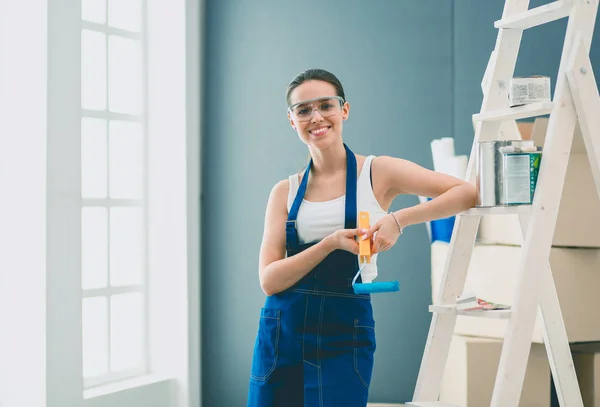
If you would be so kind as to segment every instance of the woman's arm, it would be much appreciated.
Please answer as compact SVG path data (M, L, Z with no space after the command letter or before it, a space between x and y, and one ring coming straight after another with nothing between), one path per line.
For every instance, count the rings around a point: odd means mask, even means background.
M375 252L389 249L395 242L399 235L401 230L408 226L451 216L470 208L476 204L476 190L473 185L463 180L441 173L429 170L409 161L392 157L382 156L373 161L374 183L381 182L385 195L392 198L400 194L410 194L433 198L432 200L410 207L399 210L383 218L369 230L368 237L377 231L376 241L374 245Z
M272 190L268 201L265 218L263 238L260 250L259 267L259 275L261 287L266 295L272 295L280 292L292 286L321 262L328 254L337 249L343 249L358 254L358 243L354 240L355 236L362 234L359 229L344 229L337 231L311 247L291 257L285 257L286 249L285 225L287 220L287 197L289 189L289 182L285 180L278 183Z
M402 227L451 216L474 206L476 202L476 190L473 185L463 180L441 173L429 170L409 161L390 157L381 157L378 163L378 168L381 172L384 185L395 195L402 194L409 194L433 198L434 199L409 208L405 208L394 213L399 220Z

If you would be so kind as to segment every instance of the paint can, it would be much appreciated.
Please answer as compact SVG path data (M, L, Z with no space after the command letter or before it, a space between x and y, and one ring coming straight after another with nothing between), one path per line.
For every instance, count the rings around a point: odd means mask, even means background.
M476 169L477 207L488 207L521 204L531 203L541 160L541 148L536 148L532 140L492 140L478 143L476 153ZM523 188L526 179L528 187L529 195Z
M503 152L503 194L501 202L505 205L510 205L531 204L533 201L542 156L541 147L532 151L515 151Z
M549 77L537 75L536 76L522 77L515 77L510 80L509 106L512 107L541 102L551 102L551 82Z

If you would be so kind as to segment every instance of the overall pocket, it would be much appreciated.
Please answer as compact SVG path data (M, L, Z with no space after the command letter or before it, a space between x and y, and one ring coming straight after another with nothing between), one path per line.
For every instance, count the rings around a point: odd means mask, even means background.
M259 323L258 332L255 344L251 372L251 378L260 381L267 381L275 369L278 358L278 354L280 330L281 323L280 314L280 310L274 309L261 308L261 315Z
M353 356L354 360L354 368L357 375L364 387L369 388L372 374L374 359L374 354L376 347L374 324L373 320L365 321L354 319L354 326L353 338L354 348Z

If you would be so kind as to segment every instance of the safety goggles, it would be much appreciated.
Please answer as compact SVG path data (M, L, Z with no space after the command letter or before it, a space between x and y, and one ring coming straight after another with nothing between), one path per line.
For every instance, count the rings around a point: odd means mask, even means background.
M329 117L341 112L344 99L339 96L328 96L326 97L314 98L299 102L290 106L288 109L288 113L292 116L294 120L301 122L310 121L314 115L314 111L318 110L321 116L325 118Z

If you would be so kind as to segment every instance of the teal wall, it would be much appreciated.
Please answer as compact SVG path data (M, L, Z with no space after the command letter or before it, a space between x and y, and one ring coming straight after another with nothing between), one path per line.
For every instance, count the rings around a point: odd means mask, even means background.
M265 298L258 283L258 257L265 207L270 190L275 183L300 169L306 162L307 150L287 124L284 96L287 83L301 70L318 67L333 71L341 80L352 108L350 120L345 124L344 140L359 154L391 155L405 158L432 169L430 141L445 136L455 137L457 154L469 154L473 135L470 116L479 110L482 98L480 82L497 35L492 23L501 16L503 0L404 0L346 1L338 0L293 2L278 0L207 0L204 89L203 170L202 320L203 324L203 403L209 407L245 405L251 358L260 310ZM430 282L430 249L425 225L408 228L395 247L380 257L380 278L400 280L401 293L373 296L378 344L371 390L371 402L404 402L411 399L429 326ZM516 74L542 73L552 76L558 67L564 24L560 22L526 33ZM394 203L393 210L418 203L415 197L401 197Z

